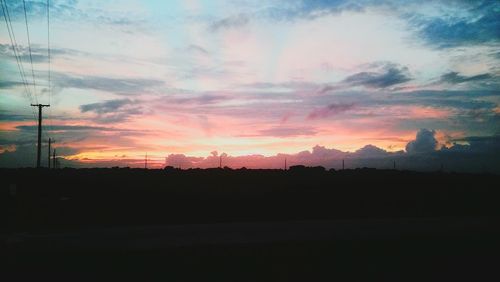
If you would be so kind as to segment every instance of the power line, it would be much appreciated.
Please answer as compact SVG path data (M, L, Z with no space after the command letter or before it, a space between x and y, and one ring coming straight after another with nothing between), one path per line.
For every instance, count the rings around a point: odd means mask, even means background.
M23 4L25 19L26 28L28 44L29 54L30 59L32 76L33 82L33 86L35 98L36 103L38 104L38 102L36 90L36 82L35 77L33 64L31 47L29 31L28 19L27 18L26 4L25 0L23 0Z
M28 86L29 85L23 65L22 57L20 56L20 52L18 49L18 45L13 26L12 27L12 22L6 1L0 0L2 5L2 9L12 47L22 82L24 86L25 93L28 99L32 106L36 106L39 108L38 127L38 134L37 157L37 167L40 167L41 153L41 138L42 132L41 111L42 107L47 107L50 105L44 105L38 104L38 101L36 94L36 82L34 74L34 68L32 58L31 45L29 35L29 30L27 18L26 7L25 1L23 0L26 28L28 39L28 43L33 82L33 88L34 92L35 100L37 104L33 105L33 96ZM36 120L35 112L32 107L33 118Z
M31 45L29 27L27 13L26 5L26 1L24 0L23 0L23 4L25 20L26 29L28 45L31 68L33 83L33 87L35 98L36 103L38 104L38 101L36 89L36 82L33 63ZM48 137L44 130L43 134L45 138L49 138ZM49 106L50 104L50 93L49 95Z
M3 0L0 0L1 1L3 13L7 28L9 36L11 42L11 46L13 51L23 84L25 86L26 94L28 94L28 99L33 103L33 99L29 90L27 86L27 81L25 77L25 73L20 56L18 56L17 47L17 41L15 35L10 18L10 15L8 11L8 7L6 3L5 4Z
M33 103L33 97L31 92L29 89L27 80L23 65L22 59L19 55L17 48L18 44L16 39L9 12L7 3L2 0L1 1L3 13L8 32L11 43L12 50L13 50L17 65L21 78L25 90L25 94L28 99L30 103ZM30 107L32 110L33 117L36 122L36 117L34 109Z

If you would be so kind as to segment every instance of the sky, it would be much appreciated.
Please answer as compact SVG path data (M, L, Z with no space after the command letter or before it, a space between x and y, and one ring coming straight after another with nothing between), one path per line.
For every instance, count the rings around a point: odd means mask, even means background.
M106 166L142 167L147 152L149 167L215 167L222 155L225 165L232 167L282 168L286 157L289 165L300 164L338 168L342 159L348 159L348 166L392 167L397 159L398 167L412 169L436 169L443 166L466 171L499 171L500 133L500 3L496 1L411 1L287 0L281 1L237 0L229 1L209 0L157 1L136 0L50 0L50 24L48 29L46 1L26 1L26 18L22 1L2 0L0 35L0 167L34 166L36 162L36 111L30 103L50 104L50 108L44 108L43 160L47 159L46 144L49 137L56 141L53 145L64 166L79 167ZM13 52L6 19L10 20L18 48ZM50 65L48 58L48 30L50 34ZM19 67L24 71L24 84Z

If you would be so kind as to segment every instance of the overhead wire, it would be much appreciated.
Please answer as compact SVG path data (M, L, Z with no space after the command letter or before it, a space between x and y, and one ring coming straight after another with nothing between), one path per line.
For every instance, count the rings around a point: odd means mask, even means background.
M24 87L24 93L30 104L39 104L37 93L36 80L35 76L32 51L26 4L26 0L23 0L23 6L25 21L29 55L31 68L33 92L31 92L24 65L18 43L15 34L7 3L5 0L0 0L4 17L10 40L12 49L21 78L21 81ZM50 1L47 0L47 54L48 70L47 68L48 94L48 104L51 104L52 85L51 80L51 67L50 32ZM50 130L52 130L51 110L49 106L49 115L48 122ZM30 106L36 124L38 120L34 108ZM49 138L46 131L42 131L45 138Z
M25 21L26 30L28 46L30 62L31 66L31 70L33 82L33 87L35 98L37 105L39 102L37 96L37 88L35 76L33 60L32 56L32 52L30 36L29 26L27 13L26 2L27 1L23 0L23 5ZM47 141L49 138L48 134L46 130L42 130L42 134ZM50 106L50 101L49 104Z
M27 41L28 45L29 55L31 66L32 77L33 83L33 87L35 99L35 100L38 105L38 101L36 87L36 83L34 71L33 61L32 54L30 37L28 20L27 15L26 4L25 0L23 0L23 6L24 10L25 22L27 37Z
M22 58L19 54L18 46L9 12L7 3L3 0L0 0L5 21L7 28L12 49L21 78L22 83L24 87L25 94L30 104L34 103L34 99L29 87L28 88L29 83L28 83L23 65ZM35 122L36 122L36 115L34 109L30 106Z

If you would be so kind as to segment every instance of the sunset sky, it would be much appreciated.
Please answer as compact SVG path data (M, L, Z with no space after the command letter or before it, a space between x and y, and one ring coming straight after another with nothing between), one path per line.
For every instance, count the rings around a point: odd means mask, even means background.
M32 75L22 0L2 0L0 35L0 166L34 166L36 157L36 124L30 103L38 102L52 105L44 110L44 147L48 137L55 139L55 148L69 166L142 166L146 152L153 168L167 165L213 167L222 153L235 166L262 167L279 167L284 155L298 163L321 165L325 159L403 156L413 153L455 152L462 151L498 153L500 128L500 1L342 1L285 0L280 1L236 0L149 1L50 0L51 92L48 87L47 26L46 1L26 1L35 84ZM22 83L3 12L7 7L28 85Z

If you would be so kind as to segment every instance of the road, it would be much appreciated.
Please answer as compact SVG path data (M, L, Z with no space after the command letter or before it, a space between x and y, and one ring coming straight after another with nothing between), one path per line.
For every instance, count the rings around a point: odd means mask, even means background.
M468 217L462 218L444 217L437 218L366 219L344 220L294 221L286 222L252 222L174 225L158 226L135 226L109 227L64 231L59 232L13 233L4 238L5 245L9 250L22 252L27 251L87 251L91 250L102 251L125 250L154 250L179 247L205 245L261 244L287 242L332 241L351 240L403 240L413 238L457 238L499 234L499 218L493 217Z

